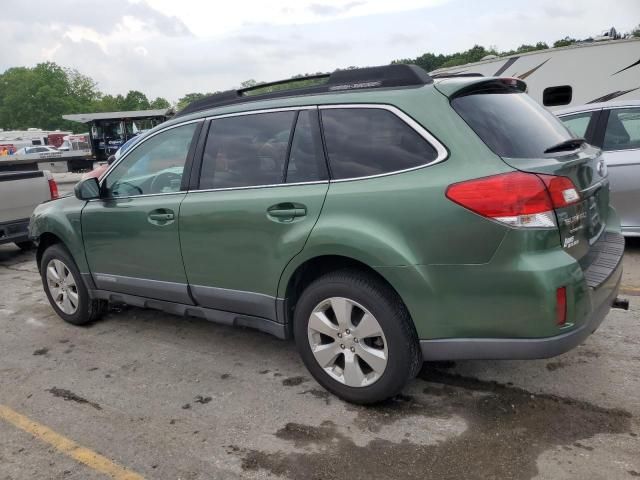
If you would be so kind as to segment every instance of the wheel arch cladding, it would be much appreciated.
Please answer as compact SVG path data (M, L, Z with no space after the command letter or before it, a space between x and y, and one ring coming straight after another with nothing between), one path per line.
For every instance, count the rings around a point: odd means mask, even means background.
M314 281L327 273L347 269L360 271L377 279L393 291L401 301L403 301L397 288L380 272L363 261L349 256L332 254L307 257L296 262L291 262L287 267L281 278L278 297L285 299L285 323L291 324L298 299L306 287Z
M81 232L81 214L79 210L52 209L44 215L33 215L30 226L30 236L39 241L38 253L37 255L38 263L44 250L40 245L45 244L50 245L54 243L61 243L67 249L78 268L81 273L88 273L89 269L84 252L83 238Z

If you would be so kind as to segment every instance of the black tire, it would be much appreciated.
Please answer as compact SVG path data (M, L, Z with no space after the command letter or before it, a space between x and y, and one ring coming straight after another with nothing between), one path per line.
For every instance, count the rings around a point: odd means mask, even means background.
M28 241L15 242L15 245L19 248L24 251L28 251L33 249L35 248L35 244L31 241L27 240Z
M401 392L408 382L416 376L422 364L422 359L417 335L411 318L404 304L395 291L381 280L370 274L352 269L346 269L329 273L312 282L303 292L295 308L294 321L294 334L297 348L305 365L312 375L323 387L337 396L349 402L359 404L369 404L381 402ZM322 302L331 297L344 297L352 300L364 307L377 319L386 339L388 354L387 364L381 376L371 385L360 387L351 387L331 377L315 359L308 337L308 322L313 309Z
M84 325L99 319L102 314L106 311L107 302L103 300L95 299L90 298L86 287L81 277L81 275L73 259L65 247L60 244L54 244L47 248L44 252L41 259L40 268L41 277L44 289L48 299L55 312L65 321L74 325ZM46 271L48 263L55 258L63 262L73 276L75 282L78 295L78 303L75 313L68 314L61 310L53 299L49 288L47 284L47 275Z

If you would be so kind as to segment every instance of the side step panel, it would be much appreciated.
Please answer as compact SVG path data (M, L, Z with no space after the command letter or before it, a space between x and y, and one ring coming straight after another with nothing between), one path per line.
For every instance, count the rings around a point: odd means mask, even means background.
M107 300L111 302L122 303L136 307L160 310L168 313L180 316L191 316L205 319L212 322L231 326L252 328L273 335L278 338L283 339L288 338L286 326L268 319L219 310L153 299L126 294L94 289L89 291L91 298Z

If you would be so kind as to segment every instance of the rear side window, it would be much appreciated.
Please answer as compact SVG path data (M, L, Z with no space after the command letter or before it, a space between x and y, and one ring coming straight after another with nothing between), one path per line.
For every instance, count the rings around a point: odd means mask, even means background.
M560 119L573 135L580 138L585 138L587 130L593 114L593 112L586 112L582 113L564 116L560 118Z
M288 111L245 115L212 120L204 152L199 189L227 188L279 184L283 183L289 140L296 116L296 111Z
M603 150L617 150L640 149L640 108L624 108L620 109L612 109L610 111L604 138Z
M420 166L437 159L437 150L412 128L390 111L377 108L332 108L320 110L332 177L338 179L362 177L392 172Z
M539 105L525 93L514 93L509 90L504 93L478 93L454 98L452 105L455 110L485 143L490 148L499 156L513 158L538 158L544 156L544 151L550 147L572 138L571 134L555 116Z

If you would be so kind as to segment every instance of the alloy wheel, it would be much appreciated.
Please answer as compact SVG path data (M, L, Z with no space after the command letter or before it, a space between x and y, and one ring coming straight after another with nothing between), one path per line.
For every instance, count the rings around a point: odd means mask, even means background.
M71 315L75 313L78 307L79 301L79 296L76 281L70 269L59 259L51 259L46 268L47 287L52 299L60 310L66 314Z
M332 297L320 302L313 310L308 321L308 338L311 350L317 362L330 377L350 387L362 387L370 385L379 379L385 371L388 360L387 342L379 322L365 307L350 299L342 297Z

